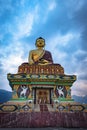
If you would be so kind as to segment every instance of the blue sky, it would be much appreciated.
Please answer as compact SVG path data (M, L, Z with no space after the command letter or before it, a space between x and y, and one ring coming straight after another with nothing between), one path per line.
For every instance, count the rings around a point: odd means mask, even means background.
M87 0L0 0L0 88L12 91L11 90L9 83L7 79L7 73L17 73L18 67L21 63L26 62L28 61L28 57L29 53L30 50L35 49L35 40L40 36L44 38L46 42L46 46L45 49L50 51L52 54L52 58L53 56L54 63L58 63L62 65L63 66L65 70L65 74L73 74L77 75L77 81L73 84L72 91L72 95L77 95L82 96L87 95L87 41Z

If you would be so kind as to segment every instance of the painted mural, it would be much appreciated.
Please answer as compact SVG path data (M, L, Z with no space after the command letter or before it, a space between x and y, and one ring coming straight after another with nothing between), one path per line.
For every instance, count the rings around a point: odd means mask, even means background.
M58 99L59 97L62 98L66 98L67 94L67 90L66 90L65 86L59 85L60 86L56 86L55 93Z
M17 91L17 94L19 98L28 98L29 94L30 94L30 90L28 86L26 85L20 85Z

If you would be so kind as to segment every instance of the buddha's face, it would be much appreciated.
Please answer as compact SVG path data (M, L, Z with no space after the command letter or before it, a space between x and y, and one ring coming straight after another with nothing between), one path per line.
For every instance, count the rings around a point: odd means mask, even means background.
M36 47L40 47L41 48L45 46L45 42L44 39L37 39L36 42Z

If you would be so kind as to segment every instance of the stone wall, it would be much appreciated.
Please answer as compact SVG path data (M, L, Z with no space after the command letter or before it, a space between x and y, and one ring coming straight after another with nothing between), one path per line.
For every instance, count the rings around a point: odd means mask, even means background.
M12 113L0 113L0 128L20 128L35 127L72 127L87 128L87 113L85 112L30 112L32 113L26 112L21 113L19 112L16 112Z

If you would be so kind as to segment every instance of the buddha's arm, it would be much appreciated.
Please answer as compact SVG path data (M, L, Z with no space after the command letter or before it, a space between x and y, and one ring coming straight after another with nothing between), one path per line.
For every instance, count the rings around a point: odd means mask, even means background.
M34 62L32 58L32 51L30 51L28 59L28 63L30 64L34 64Z

